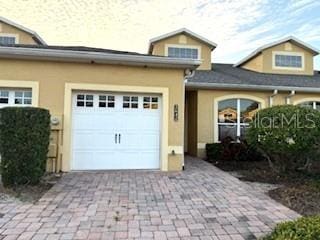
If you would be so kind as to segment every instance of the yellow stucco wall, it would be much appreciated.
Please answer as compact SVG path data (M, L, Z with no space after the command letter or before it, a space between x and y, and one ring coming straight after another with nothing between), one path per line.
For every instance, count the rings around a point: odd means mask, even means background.
M39 106L50 110L52 115L60 117L64 115L64 96L66 83L89 84L114 85L140 87L150 87L167 88L169 97L168 112L163 114L168 114L168 170L181 170L181 166L183 159L183 150L177 151L175 155L170 154L171 148L178 149L183 149L184 105L184 78L182 69L168 69L135 67L109 65L76 63L60 63L62 62L12 60L0 59L0 80L23 81L34 81L39 83ZM178 104L179 108L179 120L174 122L173 113L174 104ZM62 157L62 161L70 161L70 159L66 159ZM59 138L58 132L53 138ZM61 145L59 151L61 154ZM57 166L61 166L60 162Z
M244 98L256 100L260 99L263 106L265 107L269 107L269 97L272 93L272 91L268 92L264 91L242 91L220 90L197 90L197 133L193 132L188 129L189 133L188 138L197 139L196 141L189 141L189 143L193 145L187 147L191 149L197 148L197 156L201 157L205 157L205 144L215 142L217 141L217 133L216 128L215 113L217 116L217 110L215 107L215 101L220 98L228 97L233 98L239 97L240 98ZM316 101L320 101L320 93L318 94L304 93L298 92L290 100L291 104L295 104L305 100L311 101L312 100ZM280 93L273 98L273 105L282 105L286 103L286 96L288 96L290 92L278 92Z
M256 57L242 65L241 67L245 69L253 71L262 72L263 70L263 55L261 54L257 55Z
M243 64L241 67L249 70L266 73L286 74L309 75L314 75L313 68L313 54L310 52L290 42L286 42L270 48L263 50L260 54ZM297 53L302 54L304 61L304 69L300 70L296 69L281 69L273 67L273 53L277 52L286 53Z
M5 23L0 21L0 34L12 34L16 35L18 40L18 44L37 44L29 33L27 33L19 29Z
M180 34L164 39L155 43L154 44L153 50L152 54L155 55L166 56L166 45L171 44L176 45L195 46L200 48L201 53L200 60L202 60L202 64L198 67L198 70L210 70L211 68L211 48L207 45L202 42L191 37L183 34Z

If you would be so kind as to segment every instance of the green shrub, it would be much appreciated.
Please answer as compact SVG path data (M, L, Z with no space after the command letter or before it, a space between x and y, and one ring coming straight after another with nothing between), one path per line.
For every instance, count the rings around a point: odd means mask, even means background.
M223 151L223 147L221 143L209 143L211 144L206 144L206 149L207 159L213 161L217 161L221 159L222 151Z
M277 225L274 231L268 236L262 239L265 240L320 240L320 216L315 216L317 217L307 217L299 218L298 220L289 222L282 223Z
M1 166L1 171L2 181L5 186L12 186L26 184L35 184L39 182L45 171L47 156L49 142L50 128L50 115L48 110L30 107L9 107L0 109L0 144Z
M254 119L251 123L246 135L246 139L250 145L254 146L260 149L269 157L270 163L273 163L277 170L282 171L301 168L305 166L310 160L319 158L318 152L320 140L320 112L312 109L297 106L287 105L282 105L260 110L256 115Z
M206 147L207 159L211 161L259 161L264 159L262 155L256 150L254 146L252 146L248 145L245 141L239 142L233 142L231 138L226 138L220 143L216 143L206 144Z

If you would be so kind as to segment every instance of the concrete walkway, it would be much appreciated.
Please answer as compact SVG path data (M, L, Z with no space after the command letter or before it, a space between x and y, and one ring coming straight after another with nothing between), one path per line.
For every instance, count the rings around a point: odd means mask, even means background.
M36 204L16 203L0 204L0 239L199 239L203 240L208 239L228 240L255 239L270 231L276 223L298 217L299 215L228 174L201 160L187 157L186 162L186 171L178 173L164 173L156 171L115 171L93 172L75 172L67 174Z

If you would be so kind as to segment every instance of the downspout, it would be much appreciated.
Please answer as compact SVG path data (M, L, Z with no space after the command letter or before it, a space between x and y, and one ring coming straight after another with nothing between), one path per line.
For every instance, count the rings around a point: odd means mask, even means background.
M273 94L269 96L269 107L272 107L273 105L273 101L274 95L275 97L278 93L278 91L276 88L273 92Z
M186 84L188 82L188 78L190 78L194 77L195 73L195 70L186 69L184 73L185 81Z
M295 91L293 89L287 97L286 95L286 104L290 104L291 102L291 98L295 95Z

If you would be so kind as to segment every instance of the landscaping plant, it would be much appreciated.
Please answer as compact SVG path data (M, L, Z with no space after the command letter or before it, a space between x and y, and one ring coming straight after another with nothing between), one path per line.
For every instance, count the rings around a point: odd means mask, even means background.
M249 144L259 149L266 157L269 161L271 167L278 172L290 170L306 170L311 166L312 162L319 159L320 135L320 112L313 109L290 105L283 105L260 110L256 115L254 119L251 123L246 135L246 138Z
M302 217L295 221L286 222L284 223L278 224L272 233L263 239L264 240L320 240L320 216L315 216L313 217Z
M243 140L240 142L235 142L229 137L227 137L220 142L222 143L216 143L206 144L206 146L207 160L216 162L223 161L259 161L264 159L262 155L256 150L254 146L249 146L245 140Z
M4 186L14 186L26 184L37 184L45 172L50 132L50 115L48 110L30 107L8 107L6 108L0 109L0 144L1 166L1 173L2 181Z

